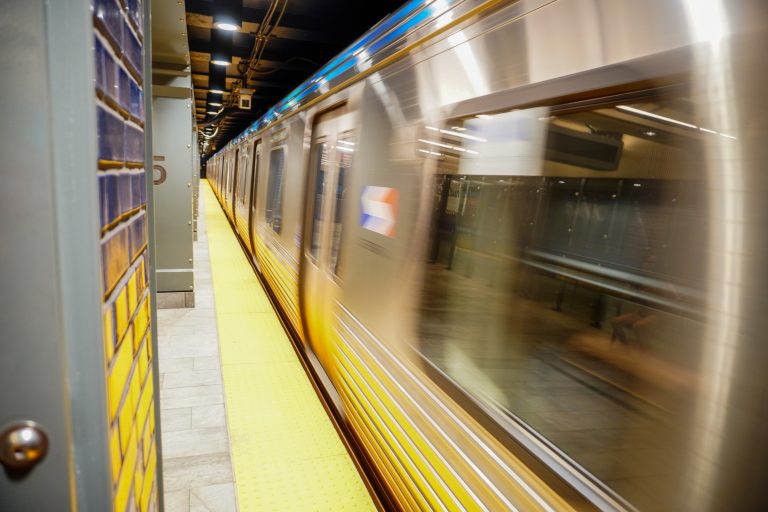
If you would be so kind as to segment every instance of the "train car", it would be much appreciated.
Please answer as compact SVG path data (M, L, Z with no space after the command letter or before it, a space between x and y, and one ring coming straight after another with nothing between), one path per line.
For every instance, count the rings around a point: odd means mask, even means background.
M761 90L766 71L765 3L673 0L436 0L408 2L323 68L208 161L213 189L393 502L401 510L754 510L766 505L761 479L767 467L765 416L764 277L768 233L765 216L766 97Z

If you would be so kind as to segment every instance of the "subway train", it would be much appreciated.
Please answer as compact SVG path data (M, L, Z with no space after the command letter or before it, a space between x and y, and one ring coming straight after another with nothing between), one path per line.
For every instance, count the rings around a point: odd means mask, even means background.
M208 160L207 175L219 201L357 444L395 508L406 511L765 510L768 463L767 293L768 229L765 200L768 189L767 11L765 2L710 0L421 0L408 2L369 31Z

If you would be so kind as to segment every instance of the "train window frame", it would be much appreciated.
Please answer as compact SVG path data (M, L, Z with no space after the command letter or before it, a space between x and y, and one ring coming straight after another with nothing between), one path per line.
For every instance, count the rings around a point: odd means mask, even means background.
M251 212L257 212L257 202L259 170L262 139L258 139L253 142L252 157L252 167L251 197L251 203L250 208Z
M603 509L635 509L631 503L514 413L493 401L477 397L413 345L412 350L421 362L428 378L453 399L499 442L522 460L538 474L543 475L557 488L572 495L574 490L588 503ZM602 107L658 99L688 88L689 82L685 74L690 65L686 63L674 72L660 77L648 67L648 74L656 75L653 82L637 81L636 75L618 87L612 84L603 89L590 82L595 76L594 72L558 80L537 92L532 85L490 95L494 98L477 98L457 103L446 110L451 114L440 120L437 128L448 129L471 117L488 115L520 109L547 107L551 115L563 115L592 110ZM553 90L561 91L574 83L585 83L590 84L575 95L553 94ZM431 209L425 213L431 234L436 228L437 210ZM662 67L674 67L674 63L681 63L682 53L668 56ZM615 80L615 75L608 73L601 80ZM643 61L639 67L645 68L650 62ZM425 258L429 258L430 248L428 243Z
M231 185L230 204L233 214L236 208L237 196L238 179L240 153L240 147L234 149L234 153L232 157L232 170Z
M335 177L334 197L331 207L330 218L333 219L334 227L338 224L340 232L337 237L334 232L331 242L329 267L330 273L333 277L334 281L338 283L341 281L340 261L342 261L342 252L344 233L344 196L348 193L349 185L349 180L351 177L355 159L352 155L357 149L347 148L342 150L343 155L349 155L350 161L347 168L343 169L341 165L337 166ZM338 134L336 141L338 150L340 141L342 144L355 146L358 140L356 130L350 129ZM339 195L339 184L344 187ZM341 162L337 155L340 164Z
M270 148L270 155L267 185L267 198L265 206L265 221L278 236L282 231L282 204L286 163L287 145L282 143L281 145ZM279 176L275 190L272 185L277 173L274 163L273 154L281 153ZM279 222L275 222L276 217Z
M239 185L236 194L235 206L238 207L246 203L247 195L251 192L241 185L247 183L248 171L248 159L250 151L248 146L246 143L240 152L239 157L240 161L238 171L238 178L237 182ZM243 184L240 184L241 180Z
M328 170L324 168L323 157L327 160L331 147L329 137L323 136L316 139L310 149L310 166L311 174L307 183L312 187L311 204L307 204L307 208L311 210L311 215L308 217L310 222L307 231L309 239L306 253L312 263L317 265L320 254L320 244L322 237L323 218L323 213L328 175ZM322 192L318 195L318 178L322 175Z

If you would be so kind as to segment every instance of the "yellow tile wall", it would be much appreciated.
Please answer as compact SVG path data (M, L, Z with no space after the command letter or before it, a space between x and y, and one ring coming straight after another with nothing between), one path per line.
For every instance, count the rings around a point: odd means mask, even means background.
M98 134L98 177L101 208L103 316L102 320L108 417L104 418L109 434L109 454L113 485L113 511L118 512L133 510L144 512L157 509L155 425L151 338L151 307L148 288L147 259L146 207L143 186L144 174L143 147L137 146L136 137L119 140ZM126 134L144 131L144 115L141 100L143 77L141 58L143 54L142 0L92 0L94 37L93 51L96 73L95 101L101 114L106 110L109 121L98 127L123 125Z

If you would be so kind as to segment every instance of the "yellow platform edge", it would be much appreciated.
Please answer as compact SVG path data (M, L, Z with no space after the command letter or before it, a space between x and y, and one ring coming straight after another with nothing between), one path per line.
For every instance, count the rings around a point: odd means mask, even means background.
M201 180L201 192L206 220L219 341L226 410L238 506L239 511L372 511L376 510L364 483L321 403L272 306L215 197L207 180Z

